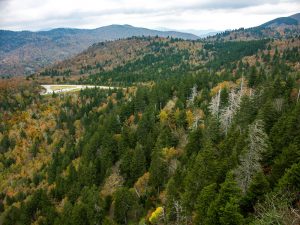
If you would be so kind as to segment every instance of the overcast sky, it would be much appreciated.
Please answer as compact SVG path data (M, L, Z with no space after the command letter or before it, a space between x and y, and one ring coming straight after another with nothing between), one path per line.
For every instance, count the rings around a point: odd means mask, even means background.
M19 30L42 30L59 27L92 28L113 24L130 24L135 26L151 28L167 28L179 30L185 30L192 29L201 30L210 29L221 30L255 26L277 17L288 16L300 12L300 0L0 0L0 29Z

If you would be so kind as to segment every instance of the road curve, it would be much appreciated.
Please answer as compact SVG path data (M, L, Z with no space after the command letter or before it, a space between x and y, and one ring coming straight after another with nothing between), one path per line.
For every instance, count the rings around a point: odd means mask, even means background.
M64 85L56 84L58 85L41 85L45 90L44 89L41 93L41 95L45 95L55 93L63 93L75 90L89 88L93 88L108 89L113 89L117 87L104 86L88 85L70 85L66 84ZM63 88L55 90L51 89L54 87L66 87L68 88Z

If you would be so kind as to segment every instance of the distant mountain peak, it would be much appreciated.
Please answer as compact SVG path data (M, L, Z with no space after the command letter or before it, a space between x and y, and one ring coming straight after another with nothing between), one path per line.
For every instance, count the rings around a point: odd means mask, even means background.
M290 25L298 25L298 21L296 19L289 17L280 17L265 23L259 26L264 28L277 26Z
M271 27L277 26L292 25L298 25L300 22L300 13L299 13L286 17L280 17L267 22L259 26L260 27L266 28Z
M294 14L290 16L289 17L294 19L298 21L299 24L300 22L300 13L296 13L298 14Z

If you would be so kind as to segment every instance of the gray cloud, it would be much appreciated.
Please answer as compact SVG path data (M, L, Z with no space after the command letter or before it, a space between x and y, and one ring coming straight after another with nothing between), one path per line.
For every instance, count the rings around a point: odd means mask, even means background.
M208 9L239 9L244 8L261 5L266 4L276 4L280 2L279 0L239 0L235 1L225 0L213 0L211 1L199 3L194 5L193 8Z
M86 0L83 2L78 0L0 0L0 29L12 29L17 30L26 29L30 29L34 30L57 27L86 27L90 28L115 23L121 24L128 23L134 25L150 27L166 27L171 26L176 28L180 27L193 29L196 25L198 29L218 29L237 28L241 26L252 26L264 22L277 16L292 14L300 10L300 4L299 0L201 0L153 0L149 1L143 0ZM239 20L235 20L238 16Z
M9 1L10 0L0 0L0 8L1 6L0 11L3 11L7 5Z
M299 5L299 0L235 0L211 0L209 1L200 1L196 3L192 4L188 4L182 8L180 9L191 10L226 10L230 9L234 10L243 9L247 8L252 7L260 6L268 4L271 5L276 5L282 3L298 3ZM300 7L298 10L300 11Z

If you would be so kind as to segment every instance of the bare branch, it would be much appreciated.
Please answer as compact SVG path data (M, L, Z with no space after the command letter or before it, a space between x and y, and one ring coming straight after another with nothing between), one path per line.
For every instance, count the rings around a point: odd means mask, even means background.
M248 140L249 138L248 150L240 159L241 162L239 167L235 171L236 176L236 180L243 192L245 193L252 181L254 175L261 170L260 162L262 157L262 153L266 151L268 147L267 140L268 142L268 137L264 130L263 121L257 119L254 123L249 126L249 135Z

